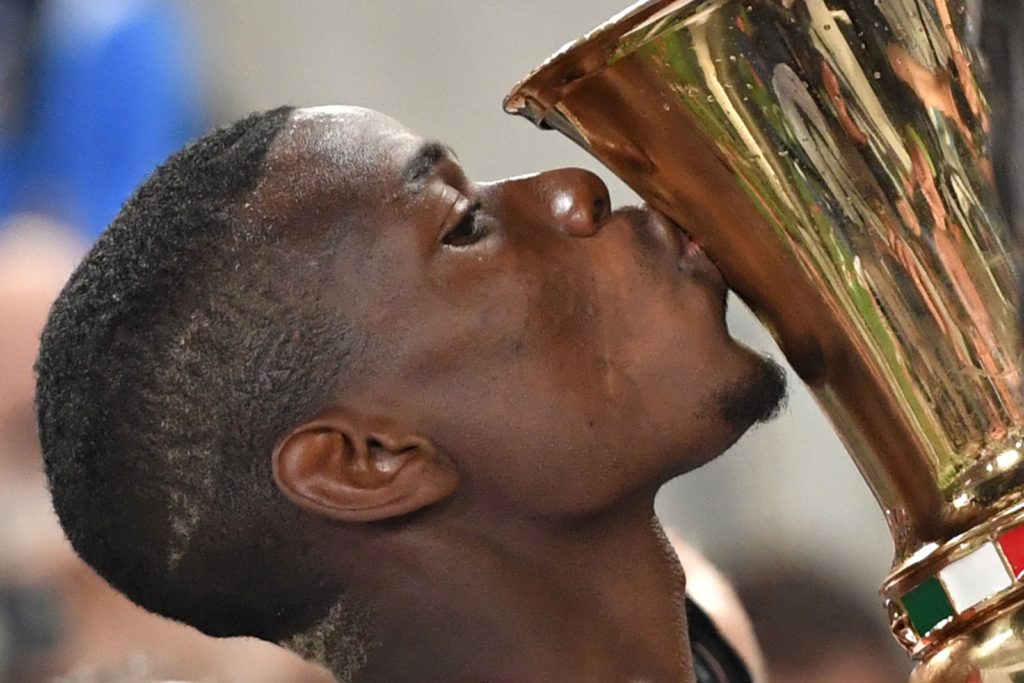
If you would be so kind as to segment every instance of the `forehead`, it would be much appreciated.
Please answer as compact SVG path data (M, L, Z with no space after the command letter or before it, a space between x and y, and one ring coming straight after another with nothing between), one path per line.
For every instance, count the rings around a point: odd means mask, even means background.
M264 173L255 191L255 203L263 216L274 215L286 219L304 218L312 212L321 214L334 208L349 212L379 205L401 189L403 168L423 140L394 119L372 110L344 105L296 109L268 152Z
M304 162L336 169L354 180L378 176L389 167L402 164L421 139L396 120L373 110L346 106L326 106L298 109L293 112L287 129L279 139L279 152L300 157Z

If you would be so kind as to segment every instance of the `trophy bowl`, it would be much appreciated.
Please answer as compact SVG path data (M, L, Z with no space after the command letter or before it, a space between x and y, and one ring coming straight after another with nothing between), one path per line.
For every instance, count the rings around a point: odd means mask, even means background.
M999 209L988 146L989 114L969 36L977 22L965 0L651 0L636 4L553 56L516 86L504 101L506 110L569 136L625 181L648 203L667 214L703 245L732 288L770 330L794 370L808 384L839 433L882 508L893 538L895 558L881 591L894 634L919 663L912 681L1024 681L1024 428L1017 301L1019 275L1011 232Z

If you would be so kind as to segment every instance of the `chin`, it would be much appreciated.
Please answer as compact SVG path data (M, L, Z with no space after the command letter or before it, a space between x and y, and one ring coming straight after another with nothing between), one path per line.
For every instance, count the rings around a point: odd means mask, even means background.
M787 394L786 375L784 369L771 358L756 353L743 347L743 351L750 356L750 362L744 373L737 379L721 387L714 401L719 419L737 432L736 439L752 426L769 421L777 416L786 403Z
M664 482L700 467L716 458L734 444L751 427L770 420L780 413L786 402L786 374L782 367L769 357L759 354L738 343L735 350L740 356L732 356L728 361L732 371L705 400L704 406L696 412L680 444L672 451L671 462L665 473Z
M780 413L787 400L786 372L780 365L768 356L757 353L740 343L730 340L735 346L735 356L730 364L733 369L707 398L700 415L707 430L705 443L704 462L716 457L733 445L743 434L756 425L770 421Z

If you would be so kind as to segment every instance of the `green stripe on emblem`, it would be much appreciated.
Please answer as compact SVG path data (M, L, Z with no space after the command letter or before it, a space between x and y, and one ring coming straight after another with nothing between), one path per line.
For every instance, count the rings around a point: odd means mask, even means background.
M930 577L903 596L901 600L917 633L921 636L925 635L941 622L955 615L943 588L935 577Z

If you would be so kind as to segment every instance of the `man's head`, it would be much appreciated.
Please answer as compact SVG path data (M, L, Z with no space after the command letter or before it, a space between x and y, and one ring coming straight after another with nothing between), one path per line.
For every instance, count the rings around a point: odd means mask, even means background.
M778 404L783 390L777 370L729 338L724 321L725 286L710 261L667 218L644 209L610 210L606 187L591 173L571 168L490 183L470 182L446 146L416 136L393 120L369 110L336 107L262 113L209 136L170 159L140 188L67 285L50 316L38 365L40 427L56 508L76 549L115 585L143 605L218 635L244 633L279 640L308 625L354 574L375 569L372 554L393 533L447 519L499 540L533 525L568 529L627 500L652 496L661 482L712 459Z

